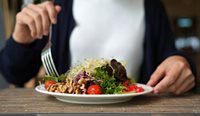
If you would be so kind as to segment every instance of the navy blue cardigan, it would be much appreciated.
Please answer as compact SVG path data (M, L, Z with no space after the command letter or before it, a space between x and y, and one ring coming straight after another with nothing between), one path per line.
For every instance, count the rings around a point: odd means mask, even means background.
M143 48L144 46L144 55L143 62L141 66L141 71L139 79L139 83L145 83L149 80L150 76L159 64L167 57L171 55L179 54L180 55L184 55L175 49L174 42L174 38L172 33L170 29L168 19L162 3L158 0L146 0L144 5L145 9L145 34ZM36 75L42 63L40 58L41 56L41 52L43 48L47 42L47 37L44 37L44 39L35 41L35 42L28 46L21 45L15 42L12 37L7 41L5 48L0 52L0 70L3 75L7 81L21 87L26 82L31 78ZM73 18L72 9L73 0L55 0L55 4L61 5L62 10L58 17L58 23L53 26L52 51L54 61L57 69L60 74L66 72L69 68L70 61L69 42L70 35L72 31L76 24ZM195 69L193 65L189 59L185 56L188 60L192 68L193 73L196 74Z

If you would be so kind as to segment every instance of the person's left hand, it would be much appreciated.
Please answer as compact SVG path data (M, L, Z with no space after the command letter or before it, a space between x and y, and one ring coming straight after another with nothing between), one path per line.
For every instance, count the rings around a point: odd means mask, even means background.
M176 55L177 56L171 56L169 57L160 64L152 75L150 79L147 84L148 85L154 87L154 88L153 92L157 94L162 93L173 93L177 95L184 93L188 91L195 86L195 78L188 63L184 57Z

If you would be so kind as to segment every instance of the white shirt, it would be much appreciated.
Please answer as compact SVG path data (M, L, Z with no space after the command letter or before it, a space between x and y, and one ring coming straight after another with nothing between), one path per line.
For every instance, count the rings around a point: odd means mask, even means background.
M143 50L144 28L144 0L74 0L73 9L73 13L75 20L77 24L72 33L70 40L70 48L72 63L71 65L77 64L77 61L81 61L87 58L99 58L97 59L104 58L109 59L114 58L120 61L127 61L126 67L128 76L133 76L137 78L139 69L142 61L143 55Z

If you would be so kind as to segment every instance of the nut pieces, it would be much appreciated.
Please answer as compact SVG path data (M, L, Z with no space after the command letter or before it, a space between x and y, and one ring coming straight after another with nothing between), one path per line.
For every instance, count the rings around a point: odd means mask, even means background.
M86 94L86 81L83 77L77 82L79 83L74 83L72 79L70 78L66 78L66 81L64 82L59 82L55 84L50 85L48 89L46 89L50 92L66 93L73 94Z

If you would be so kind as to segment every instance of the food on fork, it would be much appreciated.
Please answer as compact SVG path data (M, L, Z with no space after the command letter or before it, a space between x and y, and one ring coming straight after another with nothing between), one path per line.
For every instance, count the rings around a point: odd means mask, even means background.
M132 92L136 93L141 92L145 91L144 90L143 88L136 85L134 80L127 77L126 69L125 68L123 64L114 59L110 60L100 59L86 59L84 62L75 66L70 68L66 73L61 75L58 77L49 76L45 76L44 81L45 85L45 89L50 92L66 93L71 94L122 94Z

